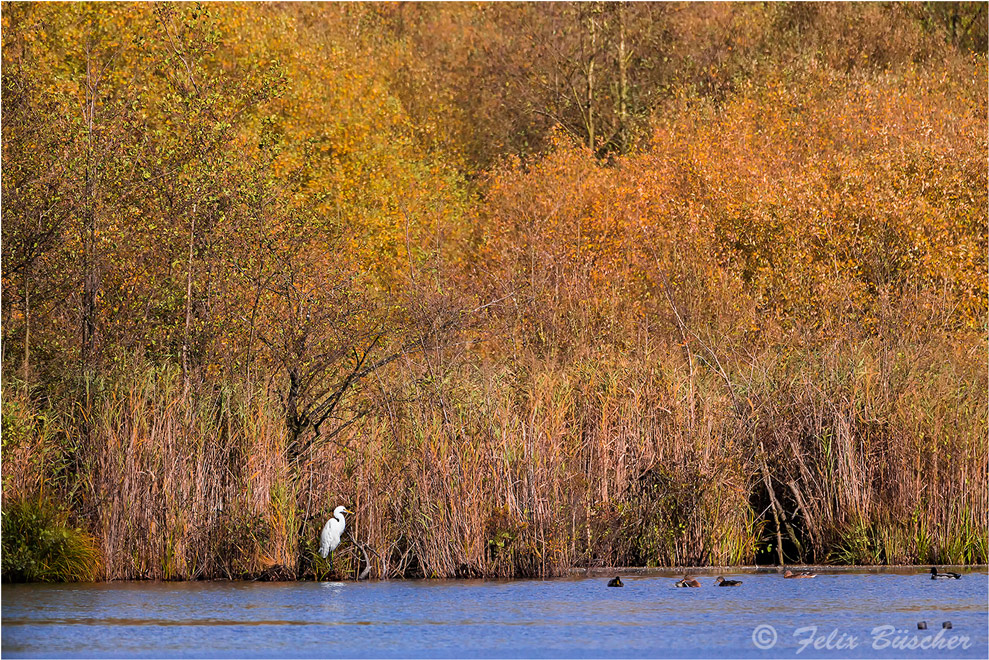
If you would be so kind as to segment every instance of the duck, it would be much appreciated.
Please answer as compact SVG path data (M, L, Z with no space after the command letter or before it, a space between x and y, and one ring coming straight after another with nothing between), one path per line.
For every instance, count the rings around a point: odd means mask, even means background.
M624 585L620 577L616 576L607 583L607 587L623 587Z
M674 586L678 588L694 587L695 588L701 586L700 582L695 578L693 576L685 575L682 579L676 582Z
M738 586L742 584L742 581L738 580L726 580L724 577L720 576L716 578L715 583L721 587L725 587Z
M786 570L783 575L783 577L788 579L811 578L815 578L817 575L814 573L806 571L795 573L791 572L790 570Z
M960 579L961 575L957 573L951 572L947 572L941 573L936 566L932 566L930 570L932 580L949 579Z

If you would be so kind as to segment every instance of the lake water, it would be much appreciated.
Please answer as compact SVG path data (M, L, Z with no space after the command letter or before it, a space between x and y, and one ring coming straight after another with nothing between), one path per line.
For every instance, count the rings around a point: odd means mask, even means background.
M739 588L713 588L714 575L701 575L702 589L675 589L671 573L624 577L625 588L608 588L603 577L505 581L433 581L338 583L253 583L239 582L143 583L133 582L79 585L2 585L2 653L4 657L525 657L545 658L570 657L989 657L989 579L985 572L967 572L961 580L932 581L918 569L903 572L823 574L813 580L786 580L773 573L725 574L745 581ZM927 621L928 630L917 630L918 621ZM943 621L952 621L951 630L941 630Z

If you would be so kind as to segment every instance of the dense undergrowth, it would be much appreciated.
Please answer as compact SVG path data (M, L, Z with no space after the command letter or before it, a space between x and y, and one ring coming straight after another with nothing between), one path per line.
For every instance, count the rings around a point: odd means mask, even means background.
M398 6L3 6L3 575L5 580L252 578L401 577L554 575L575 567L777 563L960 564L989 562L989 359L987 355L987 77L984 33L961 30L984 6L888 5L706 5ZM318 531L339 503L355 511L332 562L318 556ZM549 94L553 62L583 85L588 106ZM540 50L547 33L560 40L557 52Z
M80 528L70 526L67 513L50 500L17 500L4 510L2 527L3 545L2 569L5 580L40 582L89 581L101 575L100 555L94 538Z

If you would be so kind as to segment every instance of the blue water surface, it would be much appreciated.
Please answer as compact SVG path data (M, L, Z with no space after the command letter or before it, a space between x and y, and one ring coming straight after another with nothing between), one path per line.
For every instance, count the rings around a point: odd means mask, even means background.
M985 572L968 572L961 580L933 581L919 571L823 574L812 580L787 580L774 573L725 574L744 581L736 588L714 588L714 576L701 576L702 589L675 589L672 574L624 577L625 588L606 588L606 578L499 581L406 581L349 583L267 583L233 582L156 583L126 582L77 585L2 585L2 654L6 657L350 657L482 658L749 657L858 657L989 658L989 579ZM927 621L928 630L917 630L918 621ZM944 621L952 621L951 630L941 629Z

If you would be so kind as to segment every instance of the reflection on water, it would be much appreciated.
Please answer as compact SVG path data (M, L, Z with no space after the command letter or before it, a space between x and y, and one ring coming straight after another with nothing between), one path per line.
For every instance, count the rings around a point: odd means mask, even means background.
M839 573L808 580L785 580L774 574L726 575L745 581L739 588L714 588L714 576L701 576L701 589L674 589L672 576L624 577L625 588L607 588L606 578L535 581L447 581L343 583L119 583L88 585L2 585L2 652L4 656L89 657L775 657L799 655L811 657L988 657L987 574L974 571L957 581L932 581L919 570L915 573ZM917 621L927 621L929 630L917 630ZM941 622L951 620L953 628L943 631Z

